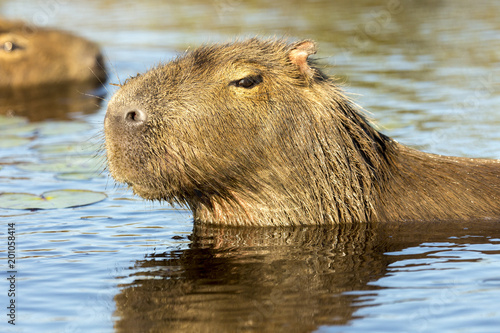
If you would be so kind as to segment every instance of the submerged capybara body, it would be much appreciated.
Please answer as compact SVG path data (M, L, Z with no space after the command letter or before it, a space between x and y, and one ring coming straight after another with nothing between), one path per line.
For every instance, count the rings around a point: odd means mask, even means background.
M405 147L375 130L335 83L311 64L308 57L317 51L313 41L291 43L281 40L250 39L227 44L204 46L174 60L128 80L110 101L105 120L106 147L110 173L117 181L128 184L135 193L147 199L188 205L196 221L232 225L282 225L347 223L358 221L453 220L500 218L500 161L449 157L428 154Z
M103 60L98 45L85 39L63 31L32 26L19 21L11 21L0 19L0 89L36 86L50 84L59 84L68 82L101 81L105 80L106 76Z

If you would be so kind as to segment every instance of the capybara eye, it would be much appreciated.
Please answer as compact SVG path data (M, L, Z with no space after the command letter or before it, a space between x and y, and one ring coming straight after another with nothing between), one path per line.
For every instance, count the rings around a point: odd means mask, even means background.
M239 81L238 80L237 86L245 88L250 88L254 86L255 85L253 80L250 78L244 78Z
M12 42L9 41L4 43L2 49L7 52L11 52L18 49L23 49L20 46Z
M258 76L251 76L247 77L237 80L231 82L231 85L248 89L252 88L258 84L262 82L262 78L259 74Z

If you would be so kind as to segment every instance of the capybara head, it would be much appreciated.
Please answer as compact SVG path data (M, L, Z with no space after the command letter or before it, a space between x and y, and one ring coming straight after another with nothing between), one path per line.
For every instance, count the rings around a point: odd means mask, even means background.
M293 43L282 40L260 40L255 38L226 44L204 46L157 67L144 74L128 79L110 101L105 120L106 147L110 173L117 181L128 184L136 194L148 199L188 205L192 209L195 220L217 223L262 225L334 223L341 221L366 220L373 212L373 185L381 165L385 163L383 152L391 141L371 128L333 81L312 66L308 57L316 52L316 44L309 40Z
M85 39L63 31L32 26L18 21L7 21L0 18L0 87L8 87L13 88L39 85L63 83L68 82L103 81L106 77L103 59L98 46Z

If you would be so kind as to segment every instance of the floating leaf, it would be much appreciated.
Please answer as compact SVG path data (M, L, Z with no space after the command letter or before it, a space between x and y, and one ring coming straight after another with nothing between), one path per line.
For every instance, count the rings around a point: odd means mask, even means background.
M58 122L46 122L39 125L39 131L42 136L56 136L91 130L94 128L89 123L83 122L78 122L72 121L64 122L60 121Z
M64 143L42 144L36 145L31 148L42 154L59 154L57 155L66 154L64 155L73 154L84 154L91 155L96 153L98 149L98 144L86 143L83 144L78 142L72 143Z
M89 205L103 200L108 197L104 193L85 190L57 190L44 193L40 196L28 193L4 193L0 194L0 208L11 209L54 209L75 207Z
M41 136L57 136L91 130L93 127L89 124L84 122L66 121L68 122L61 121L56 122L52 122L34 123L26 124L19 126L12 127L2 128L2 135L23 135L27 136L36 133Z
M5 136L7 137L2 136L1 138L0 136L0 148L10 148L22 146L30 142L32 140L29 138L13 136Z
M62 180L90 180L96 178L100 178L104 177L103 175L97 172L70 172L66 173L61 173L57 175L56 176L57 179Z
M44 172L67 173L74 173L89 172L93 170L97 173L100 169L101 160L92 156L66 156L63 158L52 158L43 160L42 163L25 163L17 165L16 167L22 170L27 171Z
M27 119L26 119L22 117L12 116L8 116L0 115L0 128L4 128L16 126L24 124L27 122Z
M29 136L32 136L36 131L39 127L39 125L35 123L31 123L29 124L24 124L20 126L10 126L3 128L2 128L1 132L2 136L5 135Z

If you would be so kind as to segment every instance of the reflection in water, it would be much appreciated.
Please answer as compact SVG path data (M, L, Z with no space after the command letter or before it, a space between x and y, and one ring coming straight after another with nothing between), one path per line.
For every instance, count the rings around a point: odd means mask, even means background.
M103 84L89 83L66 83L58 85L45 85L14 89L9 88L0 90L0 115L18 116L25 117L30 121L40 121L48 119L61 120L71 119L71 113L91 114L98 111L106 93L106 89Z
M389 264L398 260L399 256L386 256L387 252L397 251L426 242L450 242L450 235L459 236L472 234L476 236L495 234L496 223L483 223L462 225L427 223L399 225L367 224L351 224L325 228L313 227L289 228L227 228L197 225L190 238L191 243L188 249L151 254L145 260L137 261L132 274L136 281L121 286L121 292L115 296L118 320L115 325L117 332L229 332L242 331L273 332L306 332L314 330L320 326L345 324L355 318L354 312L360 307L358 296L347 291L365 291L365 296L378 287L368 284L386 275ZM479 236L477 242L485 242Z

